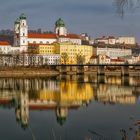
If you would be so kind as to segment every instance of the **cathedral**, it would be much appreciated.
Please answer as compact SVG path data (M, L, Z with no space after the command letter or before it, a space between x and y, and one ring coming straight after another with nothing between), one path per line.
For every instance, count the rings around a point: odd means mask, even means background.
M55 42L60 42L60 43L64 42L68 42L72 44L81 45L82 43L80 35L74 34L68 34L67 31L64 21L60 18L56 21L55 26L54 33L49 34L29 33L28 30L27 17L23 14L22 13L16 21L15 20L14 31L14 47L20 47L20 52L25 51L25 53L27 49L29 44L51 44Z

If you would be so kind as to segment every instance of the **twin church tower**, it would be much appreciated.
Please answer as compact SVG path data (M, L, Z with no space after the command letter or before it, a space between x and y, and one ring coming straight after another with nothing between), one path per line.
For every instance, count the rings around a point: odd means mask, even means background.
M21 14L19 18L15 21L14 28L14 46L16 47L20 47L21 51L26 51L28 47L29 42L30 43L34 43L30 40L30 37L28 31L27 17L23 14ZM66 29L64 21L60 18L56 21L55 26L55 31L54 31L55 33L54 34L58 36L67 36L67 29ZM34 42L36 42L38 39L39 38L35 36L34 38ZM47 37L45 38L48 42L49 44L49 39L53 39L51 38L49 38L49 34L47 39ZM42 39L40 36L40 39L44 40L44 36ZM42 42L41 40L40 42ZM54 38L55 40L55 37Z

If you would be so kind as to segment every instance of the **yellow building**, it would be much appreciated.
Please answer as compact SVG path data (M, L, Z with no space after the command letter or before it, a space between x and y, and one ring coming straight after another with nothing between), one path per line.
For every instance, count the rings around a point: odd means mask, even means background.
M88 83L81 86L78 83L71 81L64 82L66 81L62 82L61 81L60 87L60 91L48 90L45 89L40 91L39 95L39 99L42 100L49 100L54 101L60 105L66 105L70 106L75 104L76 105L82 105L83 103L87 103L92 100L94 99L94 92L92 87L90 83L89 85Z
M57 43L56 52L59 53L61 56L61 64L81 64L85 63L83 64L89 63L90 59L91 55L92 57L93 51L93 47L88 45L78 45L67 43L62 43L58 45Z
M30 53L37 54L56 54L56 46L53 44L29 44L28 48L28 52Z
M69 43L64 43L58 44L60 43L48 44L29 44L28 51L29 53L38 54L60 54L61 56L61 64L81 64L85 63L83 64L89 63L90 59L91 55L92 57L93 51L93 47L88 45L80 45L72 44L68 42Z
M49 45L39 45L39 54L56 54L56 52L55 45L51 44L47 44Z
M60 86L59 91L57 88L56 90L52 89L47 89L41 90L38 94L38 98L42 103L46 101L48 101L50 103L55 104L56 115L57 117L57 122L61 125L63 125L65 122L68 115L69 108L70 109L76 109L83 105L88 105L93 99L94 101L94 91L92 85L89 83L84 84L80 85L79 84L78 82L72 81L62 81L59 86Z

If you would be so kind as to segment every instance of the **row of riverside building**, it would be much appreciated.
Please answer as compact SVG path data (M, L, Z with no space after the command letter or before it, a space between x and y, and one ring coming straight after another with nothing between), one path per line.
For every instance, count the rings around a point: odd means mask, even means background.
M0 41L0 65L8 65L12 66L14 62L14 64L22 65L23 63L27 66L32 64L37 65L46 65L69 64L98 64L96 63L102 64L106 63L109 64L114 63L112 64L124 63L128 62L129 63L139 63L140 59L139 58L139 54L136 56L132 55L132 47L135 47L136 42L134 37L121 37L117 38L113 37L106 37L98 38L93 41L87 34L80 34L82 35L68 33L64 21L60 18L56 21L55 26L54 33L45 33L47 34L39 33L30 33L28 30L27 17L22 13L15 22L14 27L14 42L11 46L7 41ZM18 58L20 60L14 60Z

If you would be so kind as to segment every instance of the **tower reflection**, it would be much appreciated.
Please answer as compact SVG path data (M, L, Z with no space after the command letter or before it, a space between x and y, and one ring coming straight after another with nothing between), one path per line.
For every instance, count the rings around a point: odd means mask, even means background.
M81 106L86 105L90 103L90 101L94 99L94 91L92 85L88 83L84 84L80 84L78 83L80 82L71 80L65 81L67 80L58 81L50 79L33 79L22 79L24 80L18 79L11 79L7 80L3 79L1 86L0 101L1 105L7 106L11 104L11 108L15 108L16 119L23 129L27 129L29 122L29 114L30 110L54 110L56 114L56 118L58 123L62 126L64 124L68 115L69 110L77 109Z
M138 85L140 81L135 77L129 77L131 78L125 77L110 77L102 76L104 77L90 76L66 76L54 77L50 78L24 79L0 78L0 105L4 107L11 108L15 109L16 118L17 122L21 125L24 130L28 127L30 114L30 110L40 110L44 111L51 110L55 112L57 121L60 125L64 125L67 119L70 110L76 110L83 106L87 106L92 101L94 101L105 104L135 104L139 96L140 90Z

